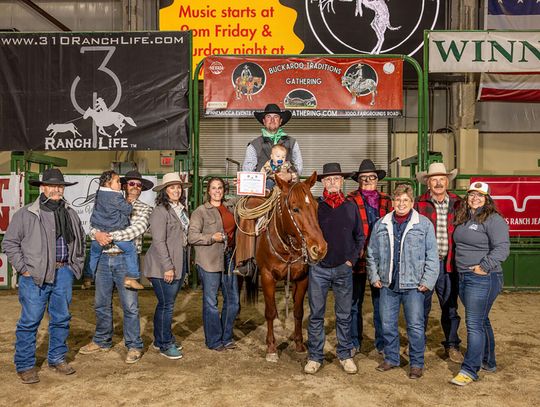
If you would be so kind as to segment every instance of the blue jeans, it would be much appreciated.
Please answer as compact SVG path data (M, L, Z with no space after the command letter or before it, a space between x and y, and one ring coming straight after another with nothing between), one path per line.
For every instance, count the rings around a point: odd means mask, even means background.
M399 366L400 362L400 358L399 354L400 348L398 325L400 305L403 304L404 312L407 328L407 333L409 344L410 367L424 368L425 333L424 330L424 294L416 289L409 289L396 292L386 287L381 287L380 304L384 342L384 360L388 363L394 366Z
M133 279L139 279L140 275L138 261L138 256L137 249L133 241L116 241L113 243L123 251L122 255L125 259L126 267L126 276ZM88 266L89 270L88 275L92 274L93 275L98 265L99 259L102 254L103 248L97 241L93 240L91 244L90 253L90 258Z
M121 255L111 256L103 252L99 260L95 277L95 296L96 328L93 340L98 346L109 348L112 346L113 327L113 318L112 301L114 286L117 289L123 311L123 333L125 345L128 349L134 348L139 349L143 349L143 343L140 336L140 323L139 318L138 295L136 290L126 289L124 286L124 279L126 275L126 269L125 256Z
M201 282L203 290L203 321L206 346L210 349L215 349L233 342L233 328L235 320L239 310L239 297L237 279L235 274L224 272L208 272L199 266L197 266L199 278ZM218 308L218 291L221 290L223 297L223 304L221 312L221 317ZM225 256L225 266L227 270L229 256Z
M353 347L360 351L363 337L363 318L362 311L367 277L367 273L353 273L353 289L351 315L351 339ZM378 351L382 351L384 344L382 333L382 326L379 307L380 289L374 287L370 285L373 310L373 321L375 333L375 347Z
M353 282L352 277L352 268L345 264L336 267L330 268L321 267L316 265L311 266L309 273L308 293L310 309L310 313L308 329L308 345L309 359L317 362L322 363L324 358L324 347L325 341L324 320L328 290L332 288L335 302L334 306L336 318L337 356L341 361L350 358L353 347L350 335Z
M153 320L154 324L154 345L160 348L161 351L166 351L171 347L176 345L176 341L172 329L172 323L174 307L176 298L181 288L184 278L183 274L181 278L170 283L165 282L163 278L149 278L152 285L158 301L155 311Z
M461 300L464 305L467 331L467 350L464 357L464 361L461 367L461 372L476 380L482 363L491 369L496 369L495 346L495 341L492 327L488 315L495 300L502 289L503 285L503 273L491 273L485 276L478 275L471 272L459 273L459 293Z
M459 277L457 272L447 273L445 267L445 261L440 260L440 273L434 289L424 293L425 297L424 312L425 329L427 332L428 318L432 304L433 293L436 292L441 308L441 325L446 339L442 343L445 349L452 348L459 348L461 341L458 334L458 330L461 318L458 313L458 307Z
M21 314L16 327L16 337L14 361L17 372L22 372L34 368L36 361L36 340L37 332L46 308L48 308L49 320L49 344L47 357L49 365L55 365L65 361L65 356L68 351L66 343L69 332L69 324L71 317L69 310L72 298L73 273L69 267L65 266L56 270L55 281L51 284L44 284L40 287L34 283L32 277L19 276L18 285L19 301L21 305Z

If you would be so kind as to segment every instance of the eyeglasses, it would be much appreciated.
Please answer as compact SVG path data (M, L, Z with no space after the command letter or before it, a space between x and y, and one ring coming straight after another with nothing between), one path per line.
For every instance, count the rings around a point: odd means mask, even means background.
M331 176L323 178L323 182L336 183L340 182L343 178L342 176Z
M475 198L485 198L485 195L480 193L474 192L472 192L468 194L468 197Z
M377 175L371 175L367 176L359 176L359 178L360 180L365 182L366 181L373 181L377 179L378 179Z
M142 183L140 182L133 181L129 181L128 180L127 185L131 187L142 188Z

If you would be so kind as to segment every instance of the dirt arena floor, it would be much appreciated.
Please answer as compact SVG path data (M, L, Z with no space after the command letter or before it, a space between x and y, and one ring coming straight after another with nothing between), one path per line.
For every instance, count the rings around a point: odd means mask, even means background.
M61 376L48 370L45 359L47 348L46 318L39 331L37 352L41 383L23 386L16 375L12 361L15 325L20 312L16 292L0 292L0 371L2 394L0 400L1 406L235 406L490 406L539 406L540 400L540 293L503 293L497 300L491 314L497 342L498 372L493 374L481 373L481 380L462 389L447 383L460 368L445 358L440 345L442 332L438 322L439 314L438 305L434 304L429 326L425 377L412 382L407 376L407 357L402 358L403 367L383 374L374 370L381 358L373 348L372 311L369 298L366 298L366 336L361 353L354 358L360 368L357 375L348 375L343 372L335 355L335 332L333 328L332 304L328 305L326 359L322 369L314 376L305 375L302 370L307 354L297 354L287 338L292 328L292 319L287 320L284 328L283 319L275 322L281 360L276 365L265 361L265 328L262 302L255 306L244 306L234 328L238 349L219 353L205 349L201 316L201 293L197 290L182 291L177 301L174 319L174 333L184 346L184 358L175 362L167 359L147 347L152 343L152 314L156 301L152 291L146 289L140 296L141 325L145 351L141 361L133 365L123 363L126 351L122 343L120 308L115 300L115 327L114 346L111 352L84 356L77 354L78 349L91 339L95 322L92 306L94 291L74 290L71 331L68 341L70 351L67 357L78 372L71 376ZM284 299L281 291L279 305L281 319L284 314ZM466 338L463 320L459 335Z

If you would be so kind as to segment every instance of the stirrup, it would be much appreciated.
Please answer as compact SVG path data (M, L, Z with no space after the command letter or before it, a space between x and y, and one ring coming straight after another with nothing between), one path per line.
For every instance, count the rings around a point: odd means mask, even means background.
M245 261L241 264L236 266L234 270L233 269L233 274L246 278L252 277L254 273L256 267L255 262L253 258L252 258Z

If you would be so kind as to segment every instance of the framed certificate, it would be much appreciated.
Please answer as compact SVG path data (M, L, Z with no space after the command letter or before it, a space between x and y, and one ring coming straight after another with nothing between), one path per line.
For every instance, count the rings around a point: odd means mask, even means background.
M246 195L261 196L265 196L266 174L261 172L237 172L237 195Z

